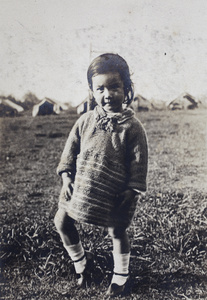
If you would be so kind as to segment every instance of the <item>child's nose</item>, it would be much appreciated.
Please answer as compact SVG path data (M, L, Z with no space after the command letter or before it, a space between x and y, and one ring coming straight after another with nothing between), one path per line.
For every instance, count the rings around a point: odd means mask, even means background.
M104 92L104 96L106 99L111 97L111 91L109 89L105 89Z

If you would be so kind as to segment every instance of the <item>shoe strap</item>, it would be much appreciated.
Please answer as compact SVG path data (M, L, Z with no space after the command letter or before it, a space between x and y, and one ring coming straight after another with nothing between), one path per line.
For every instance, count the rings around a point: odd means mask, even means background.
M124 277L128 277L129 273L125 274L121 273L118 273L114 272L114 275L123 276Z
M86 259L86 255L85 254L79 259L72 262L76 263L84 259L85 257Z

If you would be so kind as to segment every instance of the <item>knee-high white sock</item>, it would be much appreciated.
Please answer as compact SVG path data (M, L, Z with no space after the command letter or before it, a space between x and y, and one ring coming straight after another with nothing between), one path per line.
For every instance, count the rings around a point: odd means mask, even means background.
M113 251L114 267L114 272L111 283L115 283L119 285L121 285L125 284L128 278L129 268L130 253L123 253L125 254L115 253Z
M79 274L83 272L85 268L87 260L86 259L85 252L81 242L80 240L78 244L70 245L64 245L64 246L68 253L70 257L74 263L75 270L77 274Z

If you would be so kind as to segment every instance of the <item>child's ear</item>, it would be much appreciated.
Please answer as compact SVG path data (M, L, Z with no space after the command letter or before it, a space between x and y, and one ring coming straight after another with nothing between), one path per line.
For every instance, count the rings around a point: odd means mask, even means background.
M89 98L92 99L93 97L93 91L90 87L89 89Z
M88 101L89 105L88 103L89 107L89 110L93 110L97 104L93 95L93 92L90 88L89 90L89 97Z

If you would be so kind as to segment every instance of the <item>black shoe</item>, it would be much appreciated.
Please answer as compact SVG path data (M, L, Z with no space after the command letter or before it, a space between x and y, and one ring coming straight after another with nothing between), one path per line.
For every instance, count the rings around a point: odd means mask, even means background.
M77 274L78 276L77 280L77 284L79 288L86 288L90 286L92 281L92 275L91 277L92 270L94 263L93 258L93 254L91 252L87 251L85 253L87 260L86 266L82 274Z
M116 296L123 295L127 295L125 294L129 293L130 289L129 279L128 278L126 282L123 286L122 284L121 286L115 283L112 283L109 287L105 295L107 299L108 298L112 298Z

